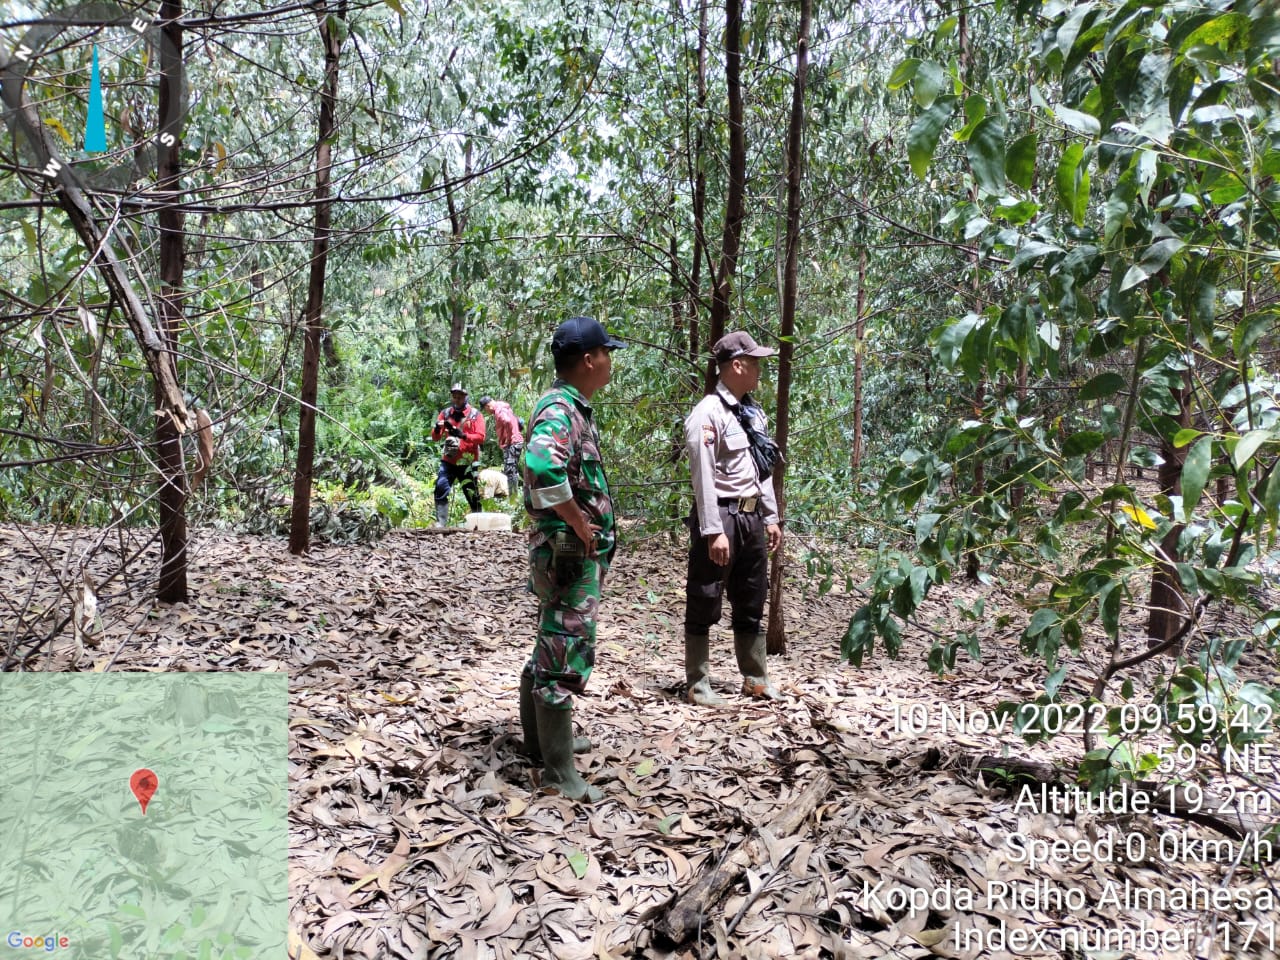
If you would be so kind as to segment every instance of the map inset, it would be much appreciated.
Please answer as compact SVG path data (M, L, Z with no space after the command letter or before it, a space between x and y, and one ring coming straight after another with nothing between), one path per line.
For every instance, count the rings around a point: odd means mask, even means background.
M282 674L0 674L0 957L30 957L49 952L59 957L248 960L284 956L287 915L287 677Z

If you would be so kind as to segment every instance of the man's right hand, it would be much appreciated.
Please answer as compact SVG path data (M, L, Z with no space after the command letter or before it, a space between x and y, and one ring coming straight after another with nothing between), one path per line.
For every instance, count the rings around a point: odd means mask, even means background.
M577 505L575 501L569 500L555 505L553 509L585 546L585 555L593 558L596 554L596 540L595 535L602 528L598 525L590 522L587 516Z
M601 530L600 526L596 524L585 522L585 515L583 515L584 522L580 525L573 525L574 534L584 543L586 556L591 557L596 556L596 539L595 535Z
M729 542L727 536L723 533L715 536L710 542L708 547L709 556L713 563L719 566L725 566L729 563L730 549Z

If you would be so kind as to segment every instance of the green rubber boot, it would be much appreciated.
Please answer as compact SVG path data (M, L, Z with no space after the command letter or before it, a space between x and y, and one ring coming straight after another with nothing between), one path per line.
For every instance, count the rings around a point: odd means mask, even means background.
M520 718L524 740L524 753L533 764L541 766L542 758L538 737L537 716L532 695L533 677L527 669L521 672L519 691L519 700Z
M556 788L561 794L574 800L591 803L599 801L603 795L601 791L587 783L575 769L573 758L572 709L556 709L545 706L540 700L535 700L539 744L543 758L543 786Z
M748 697L773 700L779 700L783 697L770 681L767 674L766 653L766 636L762 630L751 632L735 629L734 636L735 651L743 680L742 693Z
M437 527L448 527L449 505L446 500L444 503L436 503L436 511Z
M723 707L727 705L726 701L715 693L710 684L709 659L709 637L705 635L695 635L686 631L684 638L685 652L685 666L687 686L687 698L690 703L711 707Z
M524 753L534 765L542 765L542 755L539 743L537 716L532 695L533 679L531 672L527 668L521 672L519 694L520 716L524 739ZM586 753L592 749L592 741L586 737L575 737L573 741L573 753Z

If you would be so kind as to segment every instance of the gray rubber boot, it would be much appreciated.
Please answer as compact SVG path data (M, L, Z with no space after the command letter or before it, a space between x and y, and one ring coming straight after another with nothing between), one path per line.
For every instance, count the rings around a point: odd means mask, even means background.
M563 795L571 799L590 803L600 800L603 795L600 790L587 783L575 769L573 758L572 709L556 709L545 706L540 700L535 700L539 744L543 758L543 786L555 788Z
M735 651L743 680L742 693L750 697L773 700L781 700L782 696L769 680L767 672L766 655L766 636L762 630L751 632L740 630L734 630Z
M443 503L437 502L436 507L437 526L442 527L448 526L449 505L447 500Z
M519 694L520 716L524 739L524 752L532 763L540 766L543 760L539 741L537 715L532 694L533 684L533 677L527 668L521 672ZM593 744L588 737L575 737L573 741L573 753L584 753L591 750Z
M709 659L709 636L692 634L686 631L684 636L685 654L685 667L687 686L687 698L690 703L712 707L722 707L728 705L726 701L715 693L710 684Z

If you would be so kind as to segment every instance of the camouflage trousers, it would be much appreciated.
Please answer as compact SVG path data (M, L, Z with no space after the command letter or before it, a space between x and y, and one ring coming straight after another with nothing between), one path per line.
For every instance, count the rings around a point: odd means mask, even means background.
M529 548L530 566L529 588L538 600L538 631L531 657L524 670L533 673L535 694L545 706L556 709L572 709L572 694L582 694L594 665L597 618L603 581L607 566L598 556L556 562L550 541Z
M523 443L514 443L502 448L503 462L503 472L507 478L510 498L515 499L519 497L520 481L520 468L519 463L521 454L523 450Z

